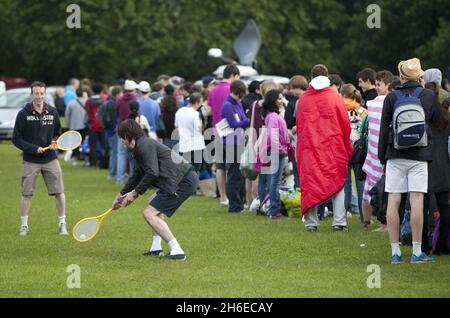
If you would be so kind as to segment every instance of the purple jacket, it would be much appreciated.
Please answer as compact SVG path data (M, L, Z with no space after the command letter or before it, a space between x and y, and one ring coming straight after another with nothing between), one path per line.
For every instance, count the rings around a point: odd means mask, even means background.
M230 88L231 84L225 81L221 81L216 85L210 93L208 97L208 104L212 109L213 117L212 115L212 120L213 128L221 119L221 113L222 107L227 98L230 93Z
M223 105L221 113L221 118L226 118L231 128L236 129L241 128L241 132L236 132L224 138L224 143L231 145L240 145L243 138L244 129L250 125L250 121L247 117L244 111L242 104L238 101L234 99L230 94L226 99Z

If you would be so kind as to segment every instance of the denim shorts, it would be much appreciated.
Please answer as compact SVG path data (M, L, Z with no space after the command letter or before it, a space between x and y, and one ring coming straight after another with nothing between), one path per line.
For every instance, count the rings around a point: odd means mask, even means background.
M192 195L196 193L198 185L199 180L198 175L192 168L180 182L177 189L176 194L170 194L162 190L158 191L156 195L149 204L154 208L169 217L171 217L182 204Z

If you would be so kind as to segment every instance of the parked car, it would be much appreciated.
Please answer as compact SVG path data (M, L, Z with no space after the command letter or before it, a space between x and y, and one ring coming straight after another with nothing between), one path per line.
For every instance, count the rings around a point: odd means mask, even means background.
M31 101L30 87L26 88L22 88L12 89L8 90L0 95L0 140L11 140L14 128L16 117L19 112L24 106L27 103ZM55 106L54 101L54 94L57 89L63 87L57 86L46 87L46 93L45 102L49 105L53 107Z

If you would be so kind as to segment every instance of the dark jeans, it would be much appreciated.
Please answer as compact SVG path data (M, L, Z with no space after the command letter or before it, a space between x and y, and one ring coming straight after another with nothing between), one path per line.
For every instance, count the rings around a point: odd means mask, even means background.
M446 241L447 243L450 227L450 208L449 203L448 192L440 192L435 194L434 192L440 216L440 221L438 238L433 253L440 254L444 253L448 254L449 252L446 246Z
M243 204L245 196L245 179L242 175L240 171L240 164L238 158L240 158L240 154L242 151L236 146L227 146L223 148L225 148L227 161L226 166L227 175L226 192L228 197L229 203L229 212L241 212L244 208ZM234 156L230 155L233 150Z
M97 166L97 163L99 159L99 155L97 151L97 141L99 141L101 146L101 150L100 155L102 160L103 159L106 153L107 149L107 143L104 134L104 132L95 132L91 130L89 130L89 158L90 166L93 167Z
M298 170L297 166L297 162L295 158L295 156L293 162L293 166L294 184L294 188L296 189L300 188L300 182Z
M358 169L360 164L349 164L348 169L347 178L344 191L345 191L345 206L347 210L347 211L351 211L351 207L352 187L352 179L351 174L352 168L355 172ZM364 182L360 180L356 179L355 179L357 191L358 205L359 212L361 221L362 222L364 221L363 217L362 208L362 201L364 185Z
M80 160L82 159L81 156L79 148L80 150L79 146L78 148L74 149L72 153L72 157ZM82 130L77 130L77 132L79 132L82 138L82 140L81 144L83 143L87 134L87 130L86 128Z

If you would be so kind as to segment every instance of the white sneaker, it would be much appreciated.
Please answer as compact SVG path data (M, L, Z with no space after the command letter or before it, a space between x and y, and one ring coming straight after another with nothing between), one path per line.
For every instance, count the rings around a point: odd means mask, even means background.
M220 202L220 206L223 208L225 208L229 206L229 200L227 199L226 201Z
M252 202L250 206L250 211L255 211L253 212L257 211L257 210L260 206L260 200L257 198L255 198Z
M62 235L67 235L69 234L67 230L66 225L65 223L61 223L59 226L59 234Z
M352 213L349 211L347 211L347 218L352 218Z
M21 226L19 233L20 236L25 236L27 235L29 230L28 227L29 226Z

